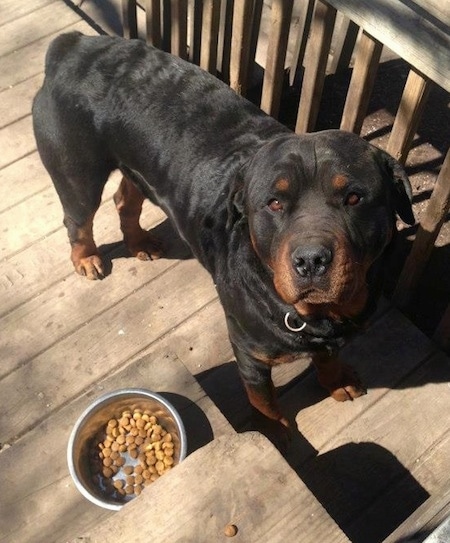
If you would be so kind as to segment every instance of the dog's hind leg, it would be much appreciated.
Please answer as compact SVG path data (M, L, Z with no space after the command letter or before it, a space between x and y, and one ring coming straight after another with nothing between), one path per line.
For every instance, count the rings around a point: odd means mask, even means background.
M124 176L114 197L114 201L120 218L120 223L124 238L125 245L131 254L141 260L151 260L159 258L162 253L161 246L158 240L149 232L141 228L139 220L142 208L143 202L145 198L142 192L136 187L134 183Z

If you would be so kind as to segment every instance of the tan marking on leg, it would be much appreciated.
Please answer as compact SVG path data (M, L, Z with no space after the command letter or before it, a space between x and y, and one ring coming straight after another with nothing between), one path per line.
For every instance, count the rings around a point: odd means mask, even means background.
M135 185L124 176L114 197L114 201L120 218L121 231L123 232L125 245L131 254L141 260L151 260L159 258L162 254L161 246L158 240L147 231L141 228L139 221L143 203L145 198Z
M71 259L75 268L76 272L92 280L102 278L104 275L103 265L93 238L93 227L94 213L83 226L71 230L70 241L72 246L71 255Z

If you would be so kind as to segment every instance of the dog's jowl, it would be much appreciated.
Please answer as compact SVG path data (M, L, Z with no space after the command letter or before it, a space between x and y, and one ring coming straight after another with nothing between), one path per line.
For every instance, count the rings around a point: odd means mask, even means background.
M391 157L354 134L334 130L298 136L238 95L216 78L197 67L138 41L102 36L93 38L70 32L55 39L47 52L45 81L33 104L34 129L40 156L53 181L62 204L75 270L91 280L104 276L102 261L93 238L93 223L105 183L113 170L119 169L124 176L115 198L126 246L137 258L150 259L164 255L164 247L138 224L144 198L149 198L163 209L202 265L211 273L225 311L229 335L250 403L281 430L289 425L276 403L270 368L309 352L317 368L319 380L337 401L356 398L365 392L355 373L338 359L339 348L360 328L373 308L379 288L383 255L395 232L396 214L408 224L413 223L410 185L402 167Z

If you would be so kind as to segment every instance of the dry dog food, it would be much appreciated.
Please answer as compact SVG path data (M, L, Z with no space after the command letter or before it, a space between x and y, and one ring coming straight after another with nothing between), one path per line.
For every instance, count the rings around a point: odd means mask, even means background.
M124 410L119 418L112 418L94 439L91 455L91 464L94 483L110 496L117 499L140 494L144 486L149 484L171 469L174 463L174 445L172 435L158 422L157 417L147 410Z

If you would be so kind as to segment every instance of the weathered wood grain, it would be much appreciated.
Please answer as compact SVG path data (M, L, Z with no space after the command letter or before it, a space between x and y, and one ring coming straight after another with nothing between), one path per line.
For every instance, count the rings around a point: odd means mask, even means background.
M344 14L414 67L446 90L450 91L450 9L446 3L435 3L431 5L435 14L439 13L438 17L427 11L429 3L424 1L416 2L402 2L394 0L383 2L374 2L370 0L328 0L329 4Z
M142 503L132 502L117 514L117 524L106 521L82 536L83 540L93 543L108 543L129 541L144 542L151 540L192 543L207 543L225 540L224 529L227 524L235 524L238 530L232 541L250 543L264 541L279 543L292 539L294 534L301 535L302 543L322 541L344 542L348 540L328 516L319 503L283 460L279 453L267 440L257 433L247 433L217 439L194 453L180 465L175 477L170 473L142 496ZM141 523L142 511L145 506L152 511L153 521Z

